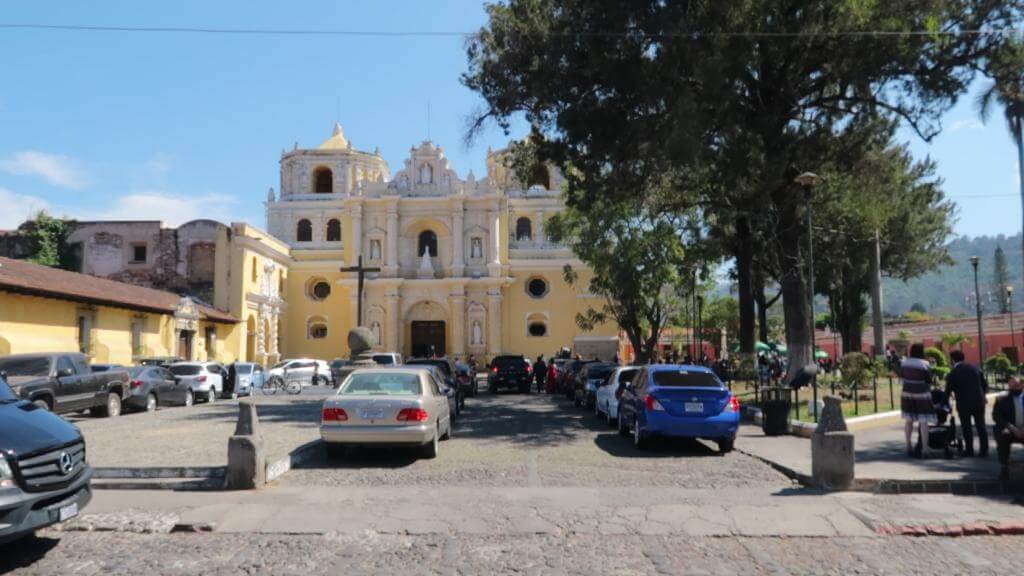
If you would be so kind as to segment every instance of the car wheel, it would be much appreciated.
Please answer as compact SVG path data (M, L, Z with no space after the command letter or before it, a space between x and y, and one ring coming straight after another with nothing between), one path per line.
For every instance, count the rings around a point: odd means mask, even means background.
M184 406L186 407L190 407L193 405L194 401L193 393L190 391L188 391L185 396L184 401Z
M727 438L725 439L721 439L717 442L720 453L724 454L731 452L734 448L735 438Z
M105 417L118 417L121 413L121 397L114 393L108 394L106 405L103 410Z
M44 410L51 411L52 409L48 401L44 399L37 399L33 401L33 404L39 408Z
M439 424L431 441L431 442L425 445L422 450L422 456L427 459L433 459L437 457L439 449L439 441L440 431Z
M633 432L633 443L635 448L639 450L646 448L647 443L647 439L643 433L640 426L638 421L634 421Z
M629 434L629 430L628 426L625 421L623 414L620 409L618 416L618 433L622 436L626 436Z
M158 406L157 397L152 393L147 394L145 409L148 412L152 412L156 411Z
M207 402L212 403L214 403L216 399L217 395L217 394L215 390L211 388L207 395Z

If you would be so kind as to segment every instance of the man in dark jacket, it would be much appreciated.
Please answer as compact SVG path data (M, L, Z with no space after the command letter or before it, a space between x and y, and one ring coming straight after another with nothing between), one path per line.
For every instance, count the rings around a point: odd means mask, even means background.
M966 362L963 353L958 350L953 350L950 355L954 365L946 379L946 394L955 396L958 415L961 422L965 444L965 453L968 457L974 455L972 427L977 430L979 441L979 455L983 458L987 457L989 446L984 412L988 387L984 374L975 366Z
M996 440L998 457L1001 466L1000 479L1004 481L1008 480L1008 467L1011 444L1015 442L1024 444L1024 398L1022 394L1024 387L1018 377L1012 377L1008 386L1008 392L998 397L993 406L992 416L994 424L993 431Z
M547 375L547 365L544 360L544 355L539 355L537 360L533 365L533 371L538 394L539 393L543 393L545 388L545 383Z

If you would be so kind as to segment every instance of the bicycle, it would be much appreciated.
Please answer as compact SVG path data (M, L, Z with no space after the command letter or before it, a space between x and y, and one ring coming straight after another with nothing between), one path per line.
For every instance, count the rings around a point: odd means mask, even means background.
M264 394L272 395L277 393L278 390L283 389L290 394L296 395L301 393L302 385L300 381L296 380L290 380L286 382L281 376L273 376L265 382L262 390Z

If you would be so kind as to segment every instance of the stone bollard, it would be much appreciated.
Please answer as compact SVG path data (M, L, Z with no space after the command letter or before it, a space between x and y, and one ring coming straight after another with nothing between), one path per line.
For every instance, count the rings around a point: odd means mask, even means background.
M229 438L228 449L228 463L226 479L228 489L239 490L256 488L266 483L266 459L256 406L249 400L239 401L239 415L234 435Z
M824 404L817 427L811 438L812 460L812 478L816 484L828 490L845 490L853 485L855 456L854 449L854 434L848 431L843 415L840 398L830 395L824 397Z

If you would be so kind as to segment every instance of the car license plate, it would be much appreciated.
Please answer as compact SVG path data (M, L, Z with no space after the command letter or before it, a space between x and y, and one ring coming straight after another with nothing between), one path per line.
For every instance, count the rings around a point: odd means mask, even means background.
M66 506L61 507L58 512L58 518L59 522L63 522L78 515L78 503L73 503Z
M361 410L359 413L361 418L365 419L372 420L382 419L384 415L383 409L377 409L375 410Z
M692 402L688 402L684 404L684 410L687 412L694 412L701 413L704 411L703 407L703 403Z

